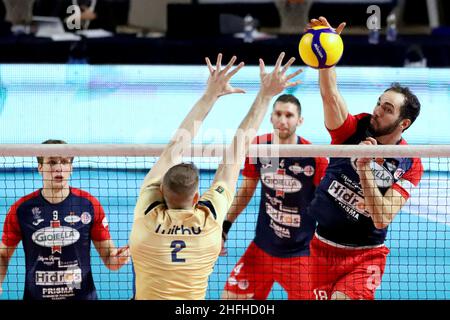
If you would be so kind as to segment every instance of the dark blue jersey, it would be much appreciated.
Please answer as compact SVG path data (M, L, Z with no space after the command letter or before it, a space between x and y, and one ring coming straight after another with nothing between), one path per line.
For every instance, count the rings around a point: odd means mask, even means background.
M309 214L318 221L317 233L322 237L338 244L355 247L366 246L376 246L384 243L386 236L387 228L381 229L376 228L370 215L365 210L364 197L359 177L356 171L356 158L331 158L326 173L319 186L309 209ZM381 194L385 194L388 189L392 188L400 193L403 197L408 198L412 187L419 183L423 170L420 159L414 158L385 158L373 160L370 165L377 185ZM370 135L368 129L370 121L370 114L360 114L355 116L349 115L346 121L340 128L330 131L333 139L332 144L358 144ZM398 144L406 144L403 138Z
M25 254L26 269L24 299L53 300L76 299L97 299L97 295L93 280L90 259L91 240L101 241L110 239L108 226L103 209L97 199L88 193L71 187L69 196L63 201L57 204L53 204L47 201L38 190L18 200L11 208L6 217L2 240L5 246L14 247L22 240Z
M247 178L259 178L261 182L261 199L254 243L271 256L282 257L301 256L309 254L309 243L314 233L316 223L314 219L304 213L313 197L315 189L324 173L327 163L326 158L284 158L247 158L243 174ZM272 144L272 134L256 137L256 144ZM310 144L307 140L297 137L297 144Z

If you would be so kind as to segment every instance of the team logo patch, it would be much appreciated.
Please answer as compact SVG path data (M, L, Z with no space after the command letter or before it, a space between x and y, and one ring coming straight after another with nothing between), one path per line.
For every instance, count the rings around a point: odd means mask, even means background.
M304 172L305 176L306 176L310 177L314 175L314 171L315 172L313 167L309 165L307 165L306 167L305 165Z
M220 186L219 186L214 190L217 192L221 194L224 192L224 188Z
M81 215L81 222L84 224L89 224L91 222L92 218L90 214L91 213L85 212L84 211Z
M249 284L248 280L242 280L238 282L238 285L239 289L244 290L248 289L249 285Z
M44 221L44 220L41 216L41 211L39 207L35 207L31 209L32 213L34 222L33 220L32 224L35 226L38 226L40 223Z
M394 172L394 179L396 179L397 180L401 178L405 172L403 169L399 168Z
M64 218L64 221L72 225L77 223L80 222L81 218L74 213L75 212L70 212L70 214Z

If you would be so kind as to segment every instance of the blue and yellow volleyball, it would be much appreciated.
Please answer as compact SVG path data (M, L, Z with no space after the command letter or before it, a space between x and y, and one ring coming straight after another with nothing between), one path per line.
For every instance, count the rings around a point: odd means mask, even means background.
M338 63L343 53L343 42L339 34L338 34L332 29L322 26L317 26L307 30L307 31L302 37L299 43L299 50L300 56L304 63L310 67L320 69L332 67Z

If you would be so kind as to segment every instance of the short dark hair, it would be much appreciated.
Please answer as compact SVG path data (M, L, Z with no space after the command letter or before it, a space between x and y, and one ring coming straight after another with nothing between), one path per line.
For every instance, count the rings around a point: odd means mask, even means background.
M197 167L192 163L181 163L170 168L164 176L163 180L163 184L164 188L169 190L174 193L178 195L191 195L195 193L198 189L199 181L199 172Z
M404 103L401 107L400 112L400 119L411 119L411 125L415 121L419 114L421 105L416 95L412 93L412 91L407 87L402 86L398 83L394 81L389 88L383 92L392 91L402 94L404 97ZM404 129L405 130L408 128Z
M280 95L275 101L273 107L275 107L275 104L279 102L284 103L291 103L297 106L298 115L301 116L301 106L300 102L294 95L290 94L282 94L284 95Z
M42 144L66 144L68 143L63 140L51 139L45 140L47 141L42 142ZM44 157L37 157L37 160L39 164L43 164L44 160ZM71 162L73 161L74 157L71 157Z

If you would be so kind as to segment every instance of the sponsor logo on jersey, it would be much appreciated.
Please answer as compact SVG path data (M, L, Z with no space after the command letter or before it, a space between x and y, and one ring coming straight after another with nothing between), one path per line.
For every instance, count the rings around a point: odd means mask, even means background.
M370 161L370 167L373 173L377 186L381 188L388 188L392 186L396 180L397 180L404 174L404 170L397 168L398 164L398 161L394 159L390 159L386 160L381 158L378 158ZM356 164L357 158L351 158L351 164L354 170L357 170Z
M291 238L290 232L289 229L283 227L276 224L275 224L273 220L270 220L270 222L269 226L273 229L275 234L280 238Z
M80 222L81 218L74 213L75 212L70 212L70 214L64 218L64 221L72 225L77 223Z
M394 178L391 172L385 167L381 164L375 161L371 161L370 163L370 167L373 173L375 180L376 183L378 187L386 188L391 186L394 182ZM392 164L386 163L387 166L392 166Z
M79 232L75 229L65 226L52 226L40 229L33 233L32 237L32 241L38 245L44 247L52 248L52 251L56 251L61 252L61 247L68 246L78 241L80 237Z
M92 218L91 214L88 212L83 212L81 215L81 222L84 224L89 224L91 222Z
M33 216L33 220L35 220L31 223L35 226L38 226L40 223L44 221L44 220L41 216L41 211L39 207L33 207L31 211Z
M344 205L354 209L359 213L366 215L365 210L364 198L359 195L339 182L335 180L333 180L328 189L328 193L334 198Z
M63 285L75 287L79 287L82 281L82 272L79 267L68 270L60 271L36 271L35 275L35 279L36 285L43 286L59 286Z
M308 165L304 167L298 166L300 165L296 163L296 164L289 166L289 170L293 172L294 174L298 174L302 173L306 176L309 177L313 176L315 171L313 167L309 165Z
M283 194L286 193L295 193L301 190L302 186L300 181L284 173L284 170L279 170L276 172L270 172L262 174L261 181L269 188L277 191Z
M271 218L272 219L279 224L290 227L300 227L301 222L301 218L300 214L292 214L280 211L271 206L269 203L266 203L266 212Z
M43 288L42 290L42 294L43 298L49 298L56 299L54 298L60 299L74 296L74 288L70 287L59 287L53 288L49 287L51 288Z

